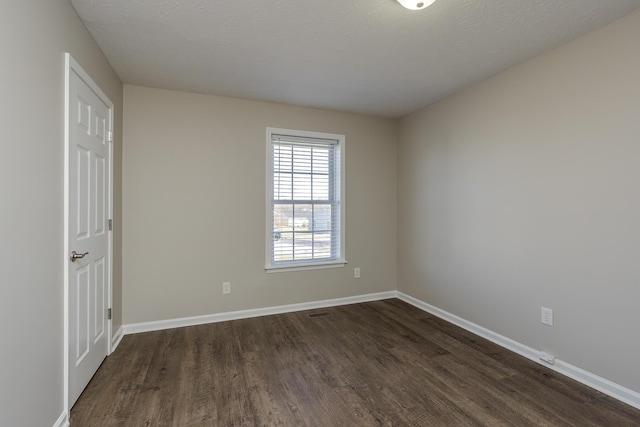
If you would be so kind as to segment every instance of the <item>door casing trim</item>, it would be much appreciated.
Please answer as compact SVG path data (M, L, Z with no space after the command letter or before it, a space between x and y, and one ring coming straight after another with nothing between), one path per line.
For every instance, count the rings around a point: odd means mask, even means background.
M69 239L69 184L70 124L71 115L70 106L71 74L75 73L82 79L109 108L109 130L113 136L114 120L114 104L99 87L89 75L69 53L65 51L65 56L64 127L64 202L63 224L64 234L61 260L63 264L63 360L63 408L65 416L68 420L70 415L69 382L69 267L68 256L70 248ZM108 218L113 218L113 164L114 136L110 138L108 151L109 161L107 201L108 207ZM109 230L108 235L108 253L109 259L107 287L107 306L112 308L113 247L113 231ZM112 334L112 319L107 319L107 356L113 351Z

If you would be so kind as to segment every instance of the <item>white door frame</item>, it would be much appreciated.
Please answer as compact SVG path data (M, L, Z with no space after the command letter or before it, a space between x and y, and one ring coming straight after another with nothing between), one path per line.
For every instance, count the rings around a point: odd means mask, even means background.
M64 410L68 421L70 415L69 398L69 273L69 255L70 251L69 236L69 192L70 166L69 162L70 146L70 121L71 117L70 92L71 73L77 74L96 94L109 107L109 131L113 132L114 105L98 86L69 53L65 53L65 98L64 149L64 243L62 255L64 278L63 276L64 302L63 314L64 322L64 355L63 359L64 385ZM109 161L107 198L109 219L113 219L113 136L109 140L109 147L108 151ZM107 307L112 307L113 246L113 236L111 231L108 231L108 248L109 264L107 274ZM111 354L113 349L112 336L112 319L107 320L107 354Z

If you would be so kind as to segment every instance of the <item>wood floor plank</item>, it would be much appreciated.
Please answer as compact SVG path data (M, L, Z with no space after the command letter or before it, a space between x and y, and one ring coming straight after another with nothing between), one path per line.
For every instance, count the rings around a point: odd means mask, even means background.
M306 311L125 336L117 350L107 358L71 411L71 426L341 426L640 426L640 411L619 402L397 299L360 304Z

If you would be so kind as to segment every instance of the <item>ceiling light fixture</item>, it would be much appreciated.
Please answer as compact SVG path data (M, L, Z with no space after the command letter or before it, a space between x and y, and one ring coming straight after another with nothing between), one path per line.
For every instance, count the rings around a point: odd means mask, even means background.
M422 0L424 1L416 0L397 0L401 5L407 9L412 10L421 10L429 6L435 2L435 0Z

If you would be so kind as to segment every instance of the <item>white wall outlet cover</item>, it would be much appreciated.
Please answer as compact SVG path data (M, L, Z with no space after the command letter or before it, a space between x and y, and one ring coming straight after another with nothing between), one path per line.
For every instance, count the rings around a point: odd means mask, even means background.
M543 307L541 307L541 323L549 326L553 326L553 310L549 308Z

